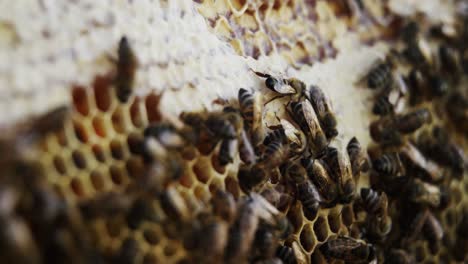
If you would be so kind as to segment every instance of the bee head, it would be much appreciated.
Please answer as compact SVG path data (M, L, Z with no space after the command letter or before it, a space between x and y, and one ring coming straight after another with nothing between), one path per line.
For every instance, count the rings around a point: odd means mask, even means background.
M266 81L265 79L265 84L269 89L274 90L274 88L278 82L276 79L270 76L271 77L267 77Z

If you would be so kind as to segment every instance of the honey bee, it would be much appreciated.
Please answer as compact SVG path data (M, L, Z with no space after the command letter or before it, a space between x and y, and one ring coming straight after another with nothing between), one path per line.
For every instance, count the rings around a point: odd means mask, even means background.
M371 89L382 89L386 90L389 88L391 88L394 83L393 72L392 74L393 64L388 60L386 61L382 61L375 64L369 71L367 75L367 86Z
M406 48L402 53L405 58L411 63L419 67L422 67L427 65L427 61L421 49L417 40L416 40L405 43L407 44Z
M410 72L407 78L409 85L410 92L410 96L409 101L412 106L422 103L425 98L424 99L427 89L428 91L428 85L427 81L422 72L422 71L416 68L413 68Z
M123 103L127 102L132 92L134 84L135 75L138 65L138 61L126 37L125 36L120 39L118 50L117 73L115 80L117 98Z
M279 245L276 251L276 256L285 264L293 264L297 263L297 259L295 254L293 248L290 247L285 245Z
M384 116L386 115L393 114L394 112L394 106L389 101L387 96L383 95L384 96L380 96L374 104L372 110L372 112L376 115Z
M329 258L333 258L343 260L347 262L360 261L368 261L373 258L374 252L373 246L362 241L357 240L353 238L344 236L340 236L335 239L328 240L327 242L320 247L320 249L324 255Z
M2 246L0 250L1 255L0 260L6 263L38 263L41 258L40 252L38 246L34 240L33 234L25 221L15 216L0 215L0 237Z
M219 163L221 166L225 166L230 163L232 163L234 159L234 155L235 155L237 150L238 140L236 139L223 139L219 150L218 159Z
M256 92L255 96L245 89L241 88L238 93L238 99L242 116L244 119L244 125L245 129L249 132L250 138L254 146L258 145L261 139L263 133L262 114L261 94Z
M85 218L90 219L94 219L100 217L113 217L123 212L126 212L132 206L133 200L128 195L124 196L113 192L110 192L99 197L82 202L78 205L81 213Z
M236 204L233 196L231 193L221 190L217 190L211 200L211 202L214 214L218 216L222 219L228 222L230 222L234 219L236 212Z
M268 145L273 142L281 142L282 144L286 144L287 142L287 140L284 128L281 126L277 127L274 127L274 129L266 135L266 136L263 141L263 145L267 146Z
M237 138L239 131L240 133L239 126L239 122L243 121L238 117L236 113L213 113L208 116L205 122L206 126L213 135L220 138L227 139L233 139ZM231 122L231 120L236 121L236 123Z
M336 118L331 106L331 103L328 97L326 97L322 90L318 86L310 85L309 99L316 113L325 133L328 140L332 139L338 135L338 132L336 128L337 124Z
M390 232L392 228L392 218L387 215L381 218L378 218L374 216L371 216L367 218L367 234L369 238L378 241L382 241L382 239L386 237Z
M114 263L124 264L133 263L134 261L138 256L141 252L138 241L134 238L130 237L127 237L121 244L119 251L115 257L114 261L116 262Z
M308 176L317 188L324 200L325 204L332 204L337 199L338 195L338 187L334 181L330 178L328 171L327 166L322 160L318 159L315 160L304 158L300 160L302 164L306 170Z
M356 177L360 174L361 171L367 171L369 167L369 166L366 155L362 149L360 144L356 137L353 137L348 143L346 149L350 160L352 172L354 177L357 179L360 177Z
M273 231L269 226L261 225L263 226L260 226L255 235L254 245L256 250L255 254L256 258L266 259L270 259L274 256L278 240Z
M441 224L437 218L430 212L428 211L427 217L426 219L423 227L423 231L429 242L433 243L437 243L441 241L444 235L444 230Z
M405 264L410 264L415 263L415 261L414 256L411 255L406 251L402 249L391 249L388 254L385 258L385 263Z
M144 134L145 138L153 137L159 141L165 148L174 149L180 149L184 146L186 142L182 136L178 132L172 124L162 122L160 123L150 125L144 130Z
M218 263L220 262L224 252L224 250L228 242L229 227L227 223L210 218L211 219L204 219L204 221L208 223L204 223L199 227L195 228L191 233L185 243L195 252L195 261L199 262L210 263Z
M459 92L455 92L448 96L448 98L445 107L449 115L449 117L455 124L456 129L462 133L468 133L468 97Z
M144 220L152 221L156 221L160 219L152 205L151 200L147 199L140 198L135 200L130 208L126 214L126 220L129 227L134 230L138 228Z
M439 207L441 199L441 192L439 187L422 181L416 178L410 186L409 195L409 199L414 202L419 204L431 206L435 208Z
M291 110L290 115L301 128L311 141L310 143L312 153L317 154L321 152L326 148L327 144L327 139L321 127L317 117L313 108L309 101L306 99L301 102L290 102Z
M297 184L297 196L300 201L301 201L303 208L305 214L309 216L310 216L311 219L315 217L320 207L321 199L320 195L317 189L314 184L313 184L308 180L303 181Z
M206 114L198 112L182 112L179 117L182 122L187 125L193 127L198 128L196 129L201 130L205 127L204 126L206 119Z
M393 120L385 118L372 122L370 126L370 132L372 139L376 141L383 147L393 147L393 146L397 147L403 145L404 139L400 132L396 130L395 125Z
M454 173L458 176L463 174L464 168L464 155L461 149L460 149L447 139L438 137L435 135L432 136L428 133L423 133L419 134L417 145L425 155L439 164L443 166L447 166L451 168ZM433 131L433 133L442 133L440 128L436 127Z
M262 164L257 163L252 166L241 166L238 172L238 179L240 188L246 193L248 193L257 186L258 186L267 181L269 177L267 171L263 168Z
M399 156L397 153L386 153L388 154L384 154L378 158L373 160L372 163L375 170L379 173L386 175L393 176L397 176L404 173L403 169L404 169Z
M257 158L254 148L252 145L245 132L245 130L242 130L241 132L239 146L239 155L241 160L246 164L252 164L256 162Z
M161 206L166 214L172 219L176 221L186 222L190 216L190 212L184 199L177 190L173 186L169 186L164 193L160 196Z
M412 42L414 41L418 34L420 29L419 30L419 26L416 21L410 21L401 29L400 34L401 37L405 43Z
M351 202L354 197L356 186L353 176L350 161L340 152L335 148L329 146L325 159L330 169L330 171L338 185L339 190L340 202L345 203Z
M439 48L438 52L440 65L439 66L442 71L452 76L459 72L459 65L458 58L457 54L455 50L445 45L440 45Z
M439 74L432 74L429 78L430 84L431 82L429 93L430 91L431 96L435 97L439 97L443 96L447 93L449 89L449 85L446 79Z
M365 210L370 214L374 215L380 218L381 217L385 217L387 214L388 202L388 198L385 192L380 193L372 189L368 188L362 188L361 191L361 200Z
M418 109L404 115L397 116L395 119L395 126L397 130L401 133L405 134L412 133L421 127L425 124L431 122L432 119L431 114L428 109L424 108L420 109Z
M266 79L265 82L266 87L272 91L280 95L271 98L266 104L278 98L286 96L293 96L292 101L296 101L305 95L306 87L305 83L295 78L286 79L279 77L274 77L268 74L253 71L256 75Z
M295 126L288 121L284 119L281 119L280 122L282 127L284 131L285 137L287 138L290 145L291 152L295 155L298 155L303 153L307 145L307 140L305 135L302 131L298 130Z
M431 161L426 159L422 153L411 143L407 143L401 150L400 155L407 168L409 168L413 171L418 174L422 174L422 178L423 177L427 178L432 181L437 181L443 178L443 174L442 170L438 165Z
M293 162L288 164L286 169L286 173L285 173L290 181L295 184L298 184L304 182L306 179L306 171L303 166L302 166L296 162Z

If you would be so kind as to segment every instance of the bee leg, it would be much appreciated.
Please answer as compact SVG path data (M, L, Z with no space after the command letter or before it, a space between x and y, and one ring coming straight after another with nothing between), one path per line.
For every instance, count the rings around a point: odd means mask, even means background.
M263 78L267 78L272 76L268 74L255 71L252 69L251 69L256 75L261 77Z

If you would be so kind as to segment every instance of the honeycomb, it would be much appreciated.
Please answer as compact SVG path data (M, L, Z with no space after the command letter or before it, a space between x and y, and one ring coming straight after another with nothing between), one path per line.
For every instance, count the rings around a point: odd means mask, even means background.
M82 205L111 193L124 196L129 193L147 202L156 218L133 227L125 213L119 212L111 217L101 216L83 220L88 228L99 253L108 261L119 260L125 263L191 263L190 251L181 239L171 222L171 212L163 205L160 197L147 197L133 190L143 178L148 169L139 151L144 129L151 124L166 121L160 102L164 93L152 92L146 95L134 94L127 103L121 103L116 97L112 82L114 73L96 76L90 86L74 85L71 89L72 108L70 118L65 121L63 130L47 135L39 144L34 155L38 157L48 183L69 206ZM389 10L375 1L363 1L371 13L356 15L355 10L343 1L332 3L324 1L250 1L201 1L195 5L213 31L221 40L230 44L237 54L257 60L280 54L294 69L336 57L342 44L336 38L345 31L357 31L362 42L369 45L382 38L394 38L394 33L385 30L376 17L388 15ZM326 258L319 248L326 242L340 236L363 237L359 225L366 216L354 204L344 205L340 204L328 209L320 209L317 215L307 215L300 202L296 202L282 211L293 226L293 234L283 243L294 248L298 263L343 263ZM183 173L180 179L169 187L173 195L182 199L187 215L182 218L192 218L207 209L216 191L227 190L238 202L246 194L240 189L237 177L240 160L237 155L231 165L221 166L218 162L219 145L212 152L191 146L181 152ZM467 208L466 199L468 184L466 172L461 178L446 177L441 184L449 187L450 203L446 209L434 212L434 216L441 221L444 231L442 247L433 249L428 241L418 240L408 246L407 251L414 255L416 262L433 263L463 261L451 251L459 243L467 243L457 236L457 229ZM429 107L434 119L425 129L429 129L436 124L449 128L452 140L467 150L466 136L458 132L450 118L439 109L447 98L425 101L424 106ZM397 200L389 204L392 218L396 219L401 211ZM360 187L368 186L368 175L364 174L360 182ZM382 247L396 247L391 242L382 243ZM331 144L341 145L345 139L341 138ZM460 84L459 91L467 93ZM403 111L408 112L415 108L409 107ZM360 20L369 20L369 25ZM391 25L398 29L402 25ZM404 22L397 19L396 24Z

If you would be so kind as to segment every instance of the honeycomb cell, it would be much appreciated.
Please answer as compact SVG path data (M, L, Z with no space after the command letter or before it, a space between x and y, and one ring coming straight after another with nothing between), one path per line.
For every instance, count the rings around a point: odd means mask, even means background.
M76 137L79 141L83 143L87 143L89 139L89 136L87 131L86 130L85 126L81 123L77 121L74 121L73 124L74 130Z
M147 229L143 231L143 236L145 240L145 241L151 245L156 245L160 242L161 238L159 233L158 235L158 232L152 229Z
M117 160L123 160L125 156L124 151L124 149L120 141L116 140L112 140L109 146L111 154L112 157Z
M100 145L95 144L95 145L92 146L92 151L96 160L102 163L106 162L105 153L103 149Z
M171 243L167 243L163 249L163 254L168 257L174 256L177 252L178 248L177 246Z
M65 175L67 172L65 160L60 156L55 156L53 159L53 163L56 170L59 174Z
M449 226L453 226L455 224L456 218L456 213L454 208L448 208L450 209L445 212L445 220L447 225Z
M143 260L143 264L155 264L159 263L157 256L152 252L148 252L144 255Z
M138 157L130 157L130 158L126 163L126 169L128 173L129 177L133 178L134 179L139 178L143 176L145 172L145 166L142 159Z
M112 182L116 185L121 185L124 183L124 179L125 177L123 169L120 168L114 165L112 165L109 170Z
M159 104L161 97L161 95L157 95L153 93L146 97L145 104L147 114L148 122L150 123L157 122L161 120L161 114L159 108Z
M199 200L203 202L208 203L211 197L210 198L210 193L201 185L197 185L194 189L194 193L195 197Z
M83 87L74 87L72 90L72 97L74 106L77 112L84 116L86 116L89 114L90 110L87 93L85 88Z
M292 225L294 229L294 233L300 232L299 231L303 225L303 217L301 213L301 206L297 203L293 206L292 206L288 212L287 216Z
M142 114L140 99L137 97L136 97L129 109L130 113L131 123L132 121L133 126L140 128L141 127L145 124L143 115Z
M99 192L99 191L103 191L105 187L105 175L103 175L100 171L96 170L94 170L90 175L90 180L94 189Z
M126 129L125 118L124 112L121 107L118 107L113 113L111 118L113 127L116 133L122 134L125 133Z
M194 178L192 174L189 171L185 170L184 171L184 172L179 180L179 181L183 187L190 188L194 183Z
M346 205L348 206L344 206L341 212L341 216L343 224L349 227L354 221L354 212L352 206L353 205Z
M462 193L458 187L459 186L452 186L451 191L451 196L455 204L459 204L462 200L463 196Z
M210 178L211 178L212 174L211 165L210 167L209 161L203 158L201 158L193 165L192 169L196 177L199 181L203 183L207 183Z
M425 259L426 253L427 253L422 243L419 243L419 245L417 245L414 251L416 260L418 262L423 262Z
M70 187L72 191L75 195L79 197L83 197L85 194L85 190L83 184L80 179L76 178L73 178L70 182Z
M197 152L196 148L189 146L191 147L186 147L182 150L181 155L183 159L189 161L194 160L197 156L198 153Z
M99 137L103 138L107 137L107 130L104 119L100 116L97 116L93 118L92 125L95 132Z
M112 218L107 219L107 220L105 223L106 230L110 237L115 238L119 237L123 230L123 221L119 218L112 217Z
M316 249L311 256L311 263L318 264L325 264L329 263L327 261L320 251L321 250Z
M313 228L311 224L306 224L303 228L300 235L300 244L302 245L303 249L307 251L307 252L311 252L314 248L317 242L314 233Z
M59 131L55 134L56 138L57 141L60 146L64 147L68 145L68 142L67 137L65 131L66 130L61 130Z
M223 190L224 188L224 184L220 178L216 177L214 177L211 182L209 186L209 190L212 195L214 193L218 190Z
M226 190L232 194L236 199L238 199L240 195L240 188L238 183L236 179L232 176L229 176L225 178L225 184Z
M109 77L105 76L100 76L96 77L93 84L93 88L95 100L95 103L98 109L103 112L107 112L110 108L112 101L111 88L110 86L111 80Z
M328 236L328 230L329 228L326 219L320 215L314 223L314 232L319 242L325 242Z
M340 231L341 223L340 215L337 211L333 210L331 210L328 215L327 218L328 218L328 222L330 229L333 233L337 233Z
M72 158L73 162L78 169L85 169L87 166L86 157L85 159L85 154L78 150L76 150L72 152Z
M224 174L226 170L226 167L219 164L219 158L218 154L214 154L212 155L211 156L211 162L212 166L216 172L220 174Z

